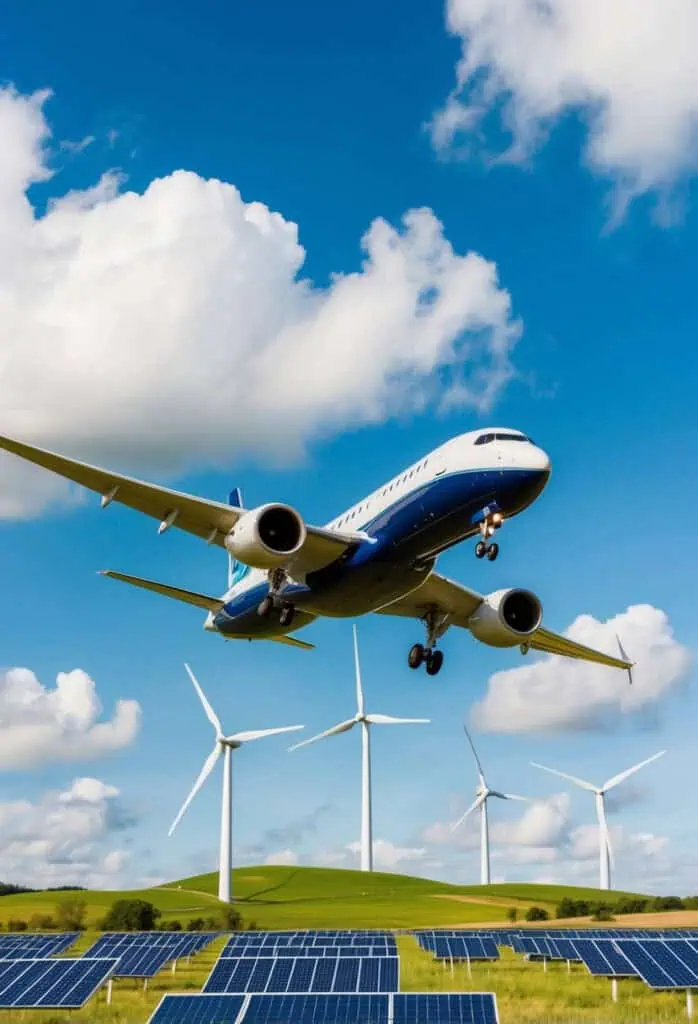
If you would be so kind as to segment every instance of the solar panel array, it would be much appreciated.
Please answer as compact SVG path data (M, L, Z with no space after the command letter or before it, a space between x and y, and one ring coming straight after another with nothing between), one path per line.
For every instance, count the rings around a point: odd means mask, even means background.
M619 940L614 943L621 955L625 957L637 975L652 989L698 989L698 940L670 938L672 939L647 939Z
M221 957L215 965L202 990L207 993L271 993L276 994L309 992L324 993L389 993L397 990L399 979L399 961L397 957L357 957L343 956L319 957L278 955L257 958Z
M109 933L102 936L95 942L86 955L92 957L108 957L117 959L117 966L114 972L115 977L149 978L155 976L166 964L198 953L215 938L215 933L147 932L136 932L132 933Z
M494 960L499 958L499 953L495 940L488 936L472 935L468 936L444 938L439 937L434 939L430 949L434 954L435 959L445 959L454 961L463 960L471 961L476 960Z
M0 1008L78 1008L84 1005L101 985L112 975L117 963L115 959L84 958L5 960L0 961Z
M495 996L490 993L402 993L398 994L314 995L165 995L148 1024L270 1024L395 1024L498 1024Z
M79 933L74 932L55 934L12 934L0 935L0 959L35 959L48 957L60 954L66 950L75 942Z

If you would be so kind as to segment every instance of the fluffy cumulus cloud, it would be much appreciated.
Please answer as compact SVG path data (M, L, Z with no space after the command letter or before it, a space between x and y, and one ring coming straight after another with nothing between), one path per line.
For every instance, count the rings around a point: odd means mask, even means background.
M658 188L662 190L698 166L698 68L694 52L698 29L698 7L693 0L583 0L447 0L447 27L462 43L462 55L457 67L455 89L432 123L433 140L441 150L480 137L498 121L513 143L509 156L515 159L528 155L544 140L549 129L567 113L579 114L587 124L586 161L595 172L615 178L627 196Z
M294 866L299 863L299 855L290 849L285 849L269 853L263 862L268 865Z
M579 615L566 632L567 636L590 647L609 652L617 651L615 635L620 635L629 656L635 663L632 686L623 672L577 660L549 656L539 659L532 656L516 668L496 673L490 679L485 697L473 707L473 719L479 729L512 733L532 731L597 730L613 728L622 717L647 711L668 695L687 674L691 661L689 651L676 641L666 613L649 605L637 605L605 622L600 622L590 615Z
M95 683L82 669L58 673L55 689L44 687L34 673L26 668L12 668L0 674L0 770L21 769L49 763L87 760L100 757L130 745L137 735L141 714L139 704L133 700L119 700L111 718L99 722L102 710ZM89 780L83 780L84 786L89 788Z
M486 410L512 375L510 355L520 331L494 265L475 252L456 254L431 209L410 209L397 227L378 217L360 240L363 259L358 271L334 274L325 288L302 276L305 254L296 225L259 202L245 201L233 185L181 170L151 182L142 194L128 190L118 174L107 173L93 188L56 195L41 216L26 197L30 185L50 178L50 133L45 114L46 93L25 97L8 88L0 91L0 133L4 141L0 178L0 334L0 432L117 467L176 473L194 461L220 466L243 452L274 460L300 457L311 439L349 426L376 423L393 414L449 402ZM4 456L0 476L0 516L26 515L69 493L57 480Z
M125 849L127 832L135 823L134 815L121 805L119 789L94 778L77 778L67 790L47 792L36 801L20 800L0 804L0 877L6 880L39 888L55 885L79 885L91 887L116 889L125 881L124 875L129 863L129 851Z

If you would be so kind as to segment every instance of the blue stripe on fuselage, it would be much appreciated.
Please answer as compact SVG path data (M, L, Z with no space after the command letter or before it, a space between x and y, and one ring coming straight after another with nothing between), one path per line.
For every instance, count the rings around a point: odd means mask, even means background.
M472 521L473 517L485 505L495 500L504 515L513 515L527 507L543 489L548 475L545 471L506 468L468 470L436 477L398 499L371 519L356 528L368 533L372 540L359 543L354 551L338 564L308 575L306 584L293 584L283 591L290 600L295 594L299 605L315 603L308 600L309 595L320 597L330 591L353 585L352 576L358 586L365 586L365 575L357 570L373 562L386 562L404 565L475 534L479 529ZM269 635L281 632L272 622L257 618L256 608L268 590L267 581L261 581L258 585L237 595L215 617L215 625L223 633ZM375 604L367 593L367 611ZM301 625L296 619L294 629Z

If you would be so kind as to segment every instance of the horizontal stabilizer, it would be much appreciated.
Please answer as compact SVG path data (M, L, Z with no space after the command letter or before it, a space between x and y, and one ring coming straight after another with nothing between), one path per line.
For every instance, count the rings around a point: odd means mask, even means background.
M218 598L212 597L195 592L167 585L154 581L117 572L108 570L100 572L100 575L119 580L130 584L191 605L199 607L210 612L217 613L223 608L224 602Z

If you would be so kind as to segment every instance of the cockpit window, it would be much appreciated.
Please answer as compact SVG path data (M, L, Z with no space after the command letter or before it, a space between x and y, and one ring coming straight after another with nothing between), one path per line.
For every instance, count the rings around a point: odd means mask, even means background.
M479 435L473 443L477 445L487 444L495 440L507 440L531 443L535 443L530 438L524 435L510 433L498 432L496 433L488 433Z

